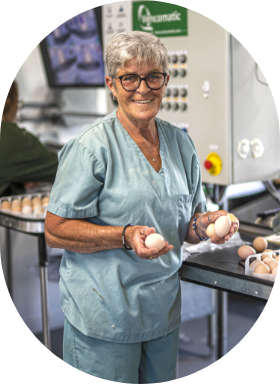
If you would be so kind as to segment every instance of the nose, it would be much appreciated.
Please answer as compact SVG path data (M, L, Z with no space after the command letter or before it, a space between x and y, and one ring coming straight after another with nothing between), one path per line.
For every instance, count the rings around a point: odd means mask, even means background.
M136 91L142 94L148 93L150 90L150 89L147 85L145 80L143 79L142 78L139 86L137 90Z

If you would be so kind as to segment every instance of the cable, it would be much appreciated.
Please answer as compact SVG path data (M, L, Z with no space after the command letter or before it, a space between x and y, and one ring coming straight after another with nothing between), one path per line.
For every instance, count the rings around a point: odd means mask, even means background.
M264 82L261 80L260 79L258 75L258 68L259 68L256 62L255 63L255 76L257 81L263 85L268 86L269 86L268 83Z

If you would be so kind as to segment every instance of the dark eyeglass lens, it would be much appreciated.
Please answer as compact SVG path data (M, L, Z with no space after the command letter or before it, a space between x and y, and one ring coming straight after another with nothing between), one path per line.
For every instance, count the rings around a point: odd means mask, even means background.
M124 76L122 79L122 84L125 89L129 90L133 90L137 88L140 80L138 76L132 75L127 75L129 76Z
M148 83L149 88L154 89L158 89L163 86L164 82L164 75L163 75L159 73L153 73L149 75L148 75L146 79L147 85ZM140 77L139 77L135 75L127 75L122 78L122 83L123 87L127 90L136 90L140 84Z

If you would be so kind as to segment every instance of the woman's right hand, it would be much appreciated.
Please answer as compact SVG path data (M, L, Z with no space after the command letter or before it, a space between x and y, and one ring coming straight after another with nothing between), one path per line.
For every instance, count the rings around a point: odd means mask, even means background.
M153 233L156 233L155 228L151 227L143 226L131 226L126 229L125 234L125 239L126 245L132 248L136 255L140 258L144 260L150 260L155 259L172 250L174 247L166 241L164 247L160 250L157 248L147 248L145 245L145 240L147 236Z

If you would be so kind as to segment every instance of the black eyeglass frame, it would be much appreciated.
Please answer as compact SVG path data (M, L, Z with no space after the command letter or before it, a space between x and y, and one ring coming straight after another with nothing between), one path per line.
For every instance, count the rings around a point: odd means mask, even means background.
M128 92L135 92L140 86L142 81L144 80L148 88L152 90L158 90L162 88L165 84L165 80L167 75L166 73L157 72L153 72L147 75L147 76L143 78L138 75L133 73L129 73L115 78L119 79L124 90L125 90ZM125 89L122 83L122 78L130 75L136 76L140 79L139 84L137 88L133 90L129 90ZM147 80L146 80L148 76L152 75L153 74L160 74L164 76L164 81L162 85L158 88L152 88L147 84Z

